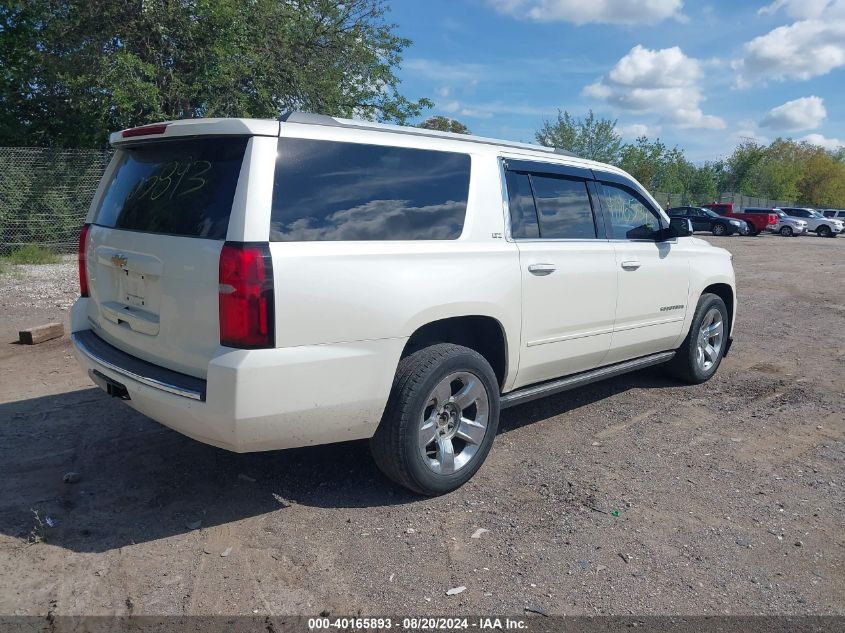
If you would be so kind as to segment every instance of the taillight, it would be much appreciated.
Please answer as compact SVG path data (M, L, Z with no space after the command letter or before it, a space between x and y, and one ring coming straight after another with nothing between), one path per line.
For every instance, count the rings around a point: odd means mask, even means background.
M127 129L122 131L121 136L124 138L149 135L160 134L165 133L168 124L154 124L150 125Z
M219 263L219 317L221 345L238 348L268 348L274 346L274 302L272 260L267 244L232 243L226 242L221 252Z
M78 267L80 290L81 297L89 297L89 292L86 259L86 252L87 238L90 227L88 224L84 224L81 229L79 236L78 257Z

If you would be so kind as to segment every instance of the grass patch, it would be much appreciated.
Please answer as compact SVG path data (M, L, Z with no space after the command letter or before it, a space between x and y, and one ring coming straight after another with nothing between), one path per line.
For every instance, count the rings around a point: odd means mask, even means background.
M59 258L57 254L50 249L31 244L17 248L11 252L6 261L12 264L54 264L59 262Z

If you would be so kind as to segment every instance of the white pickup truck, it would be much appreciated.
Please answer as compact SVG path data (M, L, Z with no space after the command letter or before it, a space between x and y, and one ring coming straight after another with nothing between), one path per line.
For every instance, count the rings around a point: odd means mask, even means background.
M729 349L736 311L735 284L730 254L690 235L688 220L671 221L648 193L624 171L545 147L293 112L279 120L205 119L176 121L116 132L110 141L117 150L100 183L79 240L80 297L72 309L72 337L78 359L98 385L142 413L192 438L235 452L259 451L368 438L377 464L389 477L420 494L441 494L462 485L481 467L495 436L501 408L658 363L687 383L708 381Z

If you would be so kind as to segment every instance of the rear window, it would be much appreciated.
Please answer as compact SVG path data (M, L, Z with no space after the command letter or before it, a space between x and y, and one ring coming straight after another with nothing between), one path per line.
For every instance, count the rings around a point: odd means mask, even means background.
M123 148L117 158L118 162L101 201L94 223L106 227L137 231L224 240L248 137L217 137L176 141L170 140Z
M385 146L305 139L281 138L279 144L273 194L270 241L406 240L453 240L461 235L466 213L470 174L470 157L466 154Z

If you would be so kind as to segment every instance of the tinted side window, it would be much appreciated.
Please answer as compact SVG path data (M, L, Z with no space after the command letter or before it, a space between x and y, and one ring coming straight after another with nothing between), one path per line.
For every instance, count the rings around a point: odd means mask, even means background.
M656 239L657 233L661 228L661 223L657 213L640 198L638 194L627 188L619 185L608 183L599 183L605 212L610 215L611 233L611 239Z
M406 240L456 240L462 232L466 213L470 176L470 158L467 154L319 140L280 138L273 193L270 235L271 241Z
M510 221L511 225L511 236L515 239L535 239L540 237L537 215L528 175L514 172L507 172L506 180L508 192Z
M683 209L669 209L667 212L668 215L672 217L682 217L686 215L686 211Z
M596 229L586 183L582 180L531 174L531 178L540 224L540 234L543 239L596 239Z

